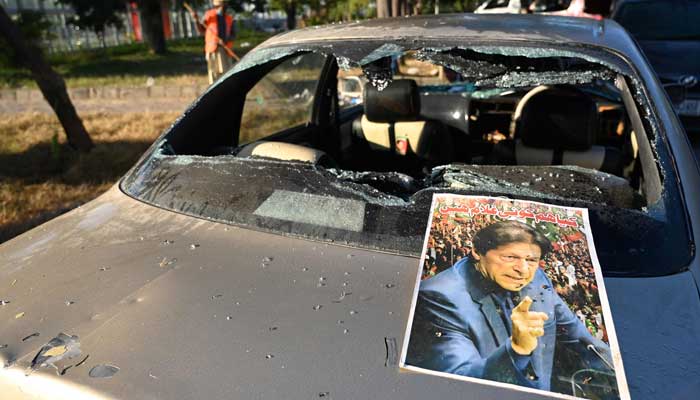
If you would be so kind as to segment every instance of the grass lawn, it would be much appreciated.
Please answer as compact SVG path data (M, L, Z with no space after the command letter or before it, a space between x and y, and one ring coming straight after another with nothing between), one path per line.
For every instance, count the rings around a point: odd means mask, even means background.
M120 114L110 113L96 113L80 115L96 146L89 154L80 154L70 149L65 143L65 135L55 115L42 113L0 114L0 243L13 237L101 194L116 182L136 161L159 135L179 116L180 112L129 112ZM203 39L196 38L168 42L168 54L161 56L151 54L144 44L123 45L102 50L87 50L71 53L50 55L49 59L54 68L62 74L69 87L124 86L143 86L149 77L153 77L158 85L177 84L207 83L206 70L203 53ZM28 72L20 69L0 69L0 88L24 86L36 87ZM234 50L240 57L266 39L270 34L243 31L235 42ZM239 47L244 42L251 44L243 48Z
M169 126L180 112L161 113L89 114L81 116L96 146L89 154L80 154L67 147L64 134L56 117L51 114L30 113L15 115L10 118L0 118L0 243L41 223L63 212L94 198L109 188L132 166L159 134Z
M63 76L68 87L127 86L143 86L149 77L155 78L157 84L176 84L207 83L203 46L203 37L168 41L168 53L164 55L151 54L145 44L137 43L112 47L105 49L84 50L68 53L49 54L48 60L57 72ZM17 87L36 87L28 71L17 68L0 68L0 88ZM242 56L271 35L266 33L243 30L234 42L234 50L238 56ZM244 43L249 43L246 48L240 46Z

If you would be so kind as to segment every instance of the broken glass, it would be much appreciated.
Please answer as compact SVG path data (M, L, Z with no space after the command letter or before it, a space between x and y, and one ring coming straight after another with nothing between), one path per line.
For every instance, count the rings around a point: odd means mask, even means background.
M683 211L676 206L681 201L673 180L664 179L671 165L647 99L628 63L611 53L575 45L552 45L548 48L509 43L500 46L399 39L391 41L346 41L309 43L273 47L251 52L227 77L212 88L161 139L121 185L125 192L143 201L181 213L258 230L414 256L418 256L432 194L441 192L508 197L576 207L589 207L596 245L606 275L663 275L679 270L689 260L691 249L669 251L670 246L688 242ZM492 165L477 157L423 165L410 169L397 164L394 169L375 170L361 167L366 160L348 159L331 168L304 162L237 156L239 141L208 149L203 139L197 140L205 116L216 114L218 107L230 114L231 104L236 104L235 88L253 77L259 78L287 60L293 68L302 53L332 55L336 67L345 70L359 66L370 84L382 90L397 76L397 62L408 50L417 59L458 74L460 79L448 84L422 85L422 96L446 96L446 105L465 98L466 112L431 114L440 118L450 118L449 124L472 138L479 115L469 108L477 100L512 114L517 99L532 88L544 85L574 86L619 108L623 107L612 83L620 76L626 76L645 122L654 157L660 168L663 197L654 199L640 189L639 176L617 176L576 166ZM315 141L341 142L339 127L316 127L313 118L308 124L264 138L305 145ZM344 115L362 115L361 106L347 108ZM268 113L265 118L275 121L285 110ZM509 133L494 130L488 136L500 139ZM313 107L320 107L322 99L338 97L323 95Z

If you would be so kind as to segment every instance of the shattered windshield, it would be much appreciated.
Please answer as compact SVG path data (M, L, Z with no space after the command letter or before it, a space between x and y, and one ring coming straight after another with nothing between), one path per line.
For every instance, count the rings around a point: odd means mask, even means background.
M121 184L126 193L149 203L189 215L271 232L406 255L419 256L432 194L445 192L503 197L588 208L599 257L606 275L664 275L681 269L691 256L685 218L675 181L653 117L640 104L644 101L628 65L610 54L583 49L480 45L471 47L414 41L390 43L354 42L309 44L256 50L243 59L226 79L214 86L167 132Z

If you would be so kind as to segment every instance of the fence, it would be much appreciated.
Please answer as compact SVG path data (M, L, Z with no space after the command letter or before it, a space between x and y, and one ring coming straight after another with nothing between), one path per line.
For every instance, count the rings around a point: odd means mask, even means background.
M140 23L138 12L129 5L125 5L124 13L120 15L123 27L119 29L112 26L106 27L104 34L100 36L91 30L80 29L68 22L75 12L69 7L61 4L57 4L50 0L0 0L0 5L4 7L12 17L23 10L35 10L43 12L52 25L49 32L49 39L45 40L44 46L49 53L113 46L141 41ZM201 36L191 15L184 10L177 10L172 7L164 12L164 31L168 39L181 39ZM249 18L236 17L236 27L240 32L241 28L272 31L279 31L285 27L285 18L283 13L279 12L255 13ZM205 10L200 10L201 16Z

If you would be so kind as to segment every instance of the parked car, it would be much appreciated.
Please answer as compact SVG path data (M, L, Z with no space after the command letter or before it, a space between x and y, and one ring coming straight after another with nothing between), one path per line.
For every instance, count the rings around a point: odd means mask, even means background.
M695 399L700 385L696 361L700 358L700 269L695 238L700 236L700 172L672 107L651 68L627 33L615 22L563 17L467 14L375 20L309 28L277 35L253 50L193 104L153 145L120 183L92 202L0 245L0 389L3 399L272 399L424 399L543 398L540 394L401 371L397 365L412 300L433 193L497 196L587 208L632 399ZM445 70L437 77L395 77L391 62L410 50L414 58ZM363 102L338 104L338 77L354 67L363 70ZM571 376L556 376L553 385L572 388ZM596 382L582 381L577 389L584 393ZM607 398L617 397L614 388L605 388Z
M666 1L644 0L617 0L611 17L627 29L636 40L668 92L687 132L695 138L700 132L700 0L678 0Z
M482 3L473 11L476 13L481 13L485 14L494 13L512 13L516 14L520 13L525 5L521 0L487 0Z
M555 15L575 17L583 17L597 19L607 16L610 10L610 0L489 0L482 3L474 12L479 13L541 13Z

